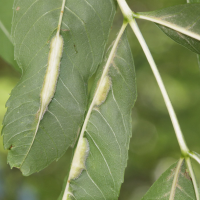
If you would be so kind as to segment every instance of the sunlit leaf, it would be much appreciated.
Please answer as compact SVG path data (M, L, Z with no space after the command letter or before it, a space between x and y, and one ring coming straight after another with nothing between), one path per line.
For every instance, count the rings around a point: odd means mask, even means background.
M136 99L136 84L134 66L133 60L126 34L124 33L112 57L112 51L108 53L104 63L101 66L97 73L94 86L93 88L90 102L92 102L90 108L92 109L88 120L86 115L85 126L84 137L88 142L88 150L86 151L81 148L79 148L87 153L78 155L84 158L85 166L80 172L80 168L76 168L75 174L73 168L73 167L77 167L77 162L72 161L72 165L68 180L64 186L62 193L59 199L65 200L68 199L86 200L91 199L118 199L120 187L124 179L124 171L127 164L129 143L132 132L131 119L131 109ZM100 82L101 78L105 89L101 88ZM79 146L78 144L76 151L78 152ZM108 71L106 70L106 66L109 66ZM98 91L98 85L100 89ZM109 65L105 64L108 62Z
M64 0L15 0L13 8L14 12L12 31L13 40L15 47L15 57L18 63L23 68L23 74L20 81L12 92L7 104L8 110L3 121L4 127L2 133L4 137L4 147L9 150L8 157L8 161L11 167L16 167L20 169L24 175L29 175L46 167L53 161L59 159L65 152L70 145L74 145L82 123L87 103L87 83L88 79L96 70L99 64L102 60L108 36L115 12L117 3L113 0L89 0L85 1L75 0L67 0L65 6L60 33L64 41L60 70L60 74L58 79L54 96L42 118L38 117L40 110L40 94L42 89L48 61L49 49L50 42L57 32L59 18L61 14L61 7Z

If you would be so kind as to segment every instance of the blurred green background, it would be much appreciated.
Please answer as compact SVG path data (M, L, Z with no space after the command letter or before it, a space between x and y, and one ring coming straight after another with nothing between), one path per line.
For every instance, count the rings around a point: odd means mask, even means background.
M143 195L157 178L174 162L179 159L180 151L171 122L156 82L140 46L130 28L128 28L128 34L135 62L137 77L138 98L132 113L133 119L133 135L131 139L128 164L125 175L125 180L121 188L120 200L140 200ZM154 57L176 112L188 145L191 149L200 153L200 70L197 64L196 55L188 50L177 44L166 36L152 23L138 20L139 25ZM68 172L72 153L70 148L58 162L52 163L49 167L42 171L29 177L23 177L18 169L12 169L7 165L6 156L7 152L3 149L2 138L0 138L0 200L54 200L58 197L62 187L63 181ZM0 57L0 123L6 111L5 104L13 87L14 87L20 78L20 73L10 65L17 65L8 58L4 57L5 61ZM137 12L154 10L166 7L185 3L185 0L127 0L131 8ZM0 29L0 54L3 55L2 51L9 53L13 58L13 49L12 45L3 34ZM5 0L0 0L0 19L6 23L11 22L12 6L12 0L9 0L10 13L8 13L4 7ZM122 23L122 16L119 9L118 10L110 37L110 42L114 39ZM200 167L194 161L194 166L198 181L200 185ZM10 25L7 25L7 28L10 32Z

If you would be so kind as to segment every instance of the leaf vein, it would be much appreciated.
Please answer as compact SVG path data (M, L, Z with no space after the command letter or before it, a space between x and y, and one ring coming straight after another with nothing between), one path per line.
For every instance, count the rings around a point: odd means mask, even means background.
M92 70L94 63L94 55L93 50L91 44L91 42L88 31L84 22L78 15L66 6L64 7L71 12L75 17L76 15L76 17L83 25L83 26L85 29L86 34L88 39L88 43L89 43L92 55L93 59L93 62L91 68Z
M111 170L107 161L101 150L98 145L97 145L95 141L87 130L86 131L87 133L92 140L96 147L99 151L102 156L107 167L109 171L111 177L113 181L114 189L115 187L115 183Z
M95 111L99 113L102 118L106 123L110 129L114 136L119 148L120 152L120 159L122 157L121 150L121 148L117 139L116 134L108 122L105 118L101 113L102 112L100 112L96 109L94 109Z
M86 171L86 172L89 178L92 182L97 188L101 193L104 199L106 200L106 199L102 191L94 181L89 174L87 170Z
M34 26L41 18L50 13L59 9L61 8L56 8L54 9L49 11L44 14L37 19L29 29L25 35L24 36L22 42L18 45L20 45L19 48L19 52L18 59L21 54L21 49L22 45L24 42L24 41L28 34ZM21 64L20 58L19 61Z

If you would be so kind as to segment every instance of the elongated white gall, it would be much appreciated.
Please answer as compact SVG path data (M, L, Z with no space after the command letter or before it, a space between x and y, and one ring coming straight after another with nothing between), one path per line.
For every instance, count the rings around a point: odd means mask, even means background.
M77 179L85 168L85 162L87 158L89 151L89 144L87 139L85 138L81 138L76 149L72 163L71 168L71 169L68 180L70 180Z
M111 81L109 76L107 75L106 75L103 80L100 86L98 82L97 88L98 87L99 87L97 95L95 99L95 105L99 106L100 105L105 101L109 92L111 85Z
M57 81L59 74L60 64L61 56L62 58L63 44L64 44L62 36L58 35L57 35L51 39L50 50L48 58L48 64L44 80L43 85L43 87L41 91L40 98L41 103L40 110L40 117L41 119L46 110L54 95L56 88Z

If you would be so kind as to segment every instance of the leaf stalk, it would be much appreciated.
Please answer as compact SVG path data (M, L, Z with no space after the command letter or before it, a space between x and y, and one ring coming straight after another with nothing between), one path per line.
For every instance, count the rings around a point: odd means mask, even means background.
M167 92L161 77L154 60L148 47L138 26L137 23L134 18L137 15L132 12L132 16L130 18L130 9L127 4L125 0L117 0L119 5L121 9L125 19L128 19L128 21L140 44L146 56L152 70L157 82L163 97L173 125L176 135L181 151L182 155L185 157L189 156L189 150L186 143L183 135L178 121L174 110ZM127 14L125 13L128 12Z
M146 56L152 70L157 82L163 97L173 125L176 135L181 151L184 157L188 155L189 155L189 150L186 143L183 135L177 118L171 102L165 87L161 77L154 60L148 47L143 37L135 20L136 19L131 19L133 20L129 22L131 27L133 30L137 38L140 43L143 50Z

